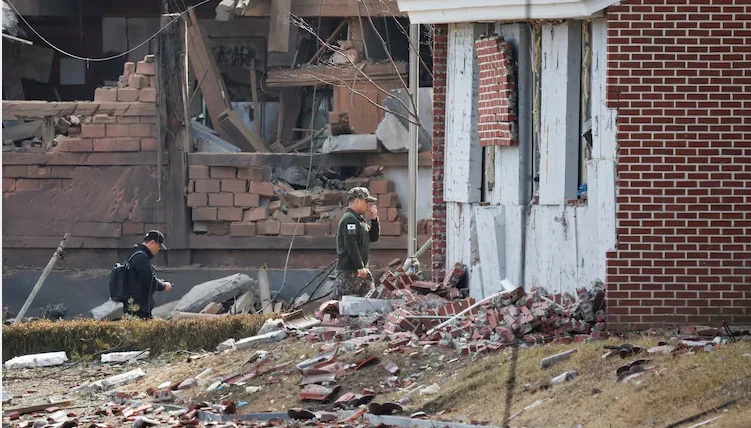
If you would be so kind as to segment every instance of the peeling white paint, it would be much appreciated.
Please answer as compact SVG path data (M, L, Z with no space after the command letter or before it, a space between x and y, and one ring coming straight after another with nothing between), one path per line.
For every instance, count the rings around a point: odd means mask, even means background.
M479 70L475 59L474 42L474 26L470 24L451 24L448 33L447 69L452 77L447 79L446 120L446 131L444 185L444 200L448 202L479 202L481 197L482 153L478 133L478 115L477 104L479 96Z
M490 206L481 206L477 203L447 202L447 264L462 262L468 265L470 293L474 298L481 298L501 290L497 280L501 273L515 284L522 284L528 289L534 286L544 287L552 292L573 292L578 287L587 286L596 279L604 280L606 252L615 246L615 196L616 112L605 107L606 45L607 24L602 18L595 18L592 27L592 81L593 159L588 162L588 204L584 206L566 206L566 192L561 184L567 177L566 165L571 165L575 174L578 167L578 134L574 140L572 161L567 163L564 139L548 146L547 165L556 175L549 177L547 204L531 205L524 217L526 198L525 190L531 181L527 164L532 153L525 152L524 141L532 141L521 139L520 147L495 147L496 188L488 194ZM548 37L545 63L550 67L557 61L557 69L543 69L543 86L551 90L563 89L563 94L556 92L558 99L543 89L542 125L548 127L548 136L578 130L578 103L575 108L576 118L569 120L566 115L572 112L559 99L569 92L565 82L557 72L568 74L566 51L570 49L569 31L547 26ZM450 154L447 149L458 141L466 144L466 133L460 133L454 128L447 132L446 175L472 163ZM524 54L529 50L530 38L515 37L519 24L507 24L496 27L496 31L517 45L518 51ZM462 78L462 69L448 67L448 86L456 77ZM531 67L531 59L518 58L521 81L523 67ZM523 113L521 103L526 96L520 83L520 127ZM526 235L526 252L522 258L522 235ZM524 279L521 278L521 262L525 259ZM571 92L578 102L579 86ZM454 189L469 192L468 187ZM456 105L449 103L451 111ZM572 187L575 193L576 183Z
M542 29L541 112L541 159L539 191L539 200L541 205L561 205L571 199L575 199L578 186L578 175L580 90L581 24L577 21L554 25L544 25Z
M476 223L477 239L482 275L481 294L486 296L502 290L501 281L507 278L506 260L505 219L503 206L474 206L474 212Z

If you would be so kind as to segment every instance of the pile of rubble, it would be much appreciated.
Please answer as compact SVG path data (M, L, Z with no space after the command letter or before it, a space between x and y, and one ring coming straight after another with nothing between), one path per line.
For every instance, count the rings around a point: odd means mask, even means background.
M441 283L421 281L417 274L405 272L402 268L386 272L380 280L380 288L369 299L348 296L341 302L325 302L317 313L321 324L298 333L312 341L344 340L355 337L361 342L387 340L394 349L410 344L431 345L455 349L466 356L486 353L521 344L562 343L580 342L589 339L604 339L609 336L605 330L605 309L604 290L598 281L591 290L579 289L575 297L568 294L549 295L540 287L525 293L523 288L504 281L505 290L479 301L465 296L468 290L457 288L467 268L457 263ZM351 331L348 316L357 316L367 324L367 328Z

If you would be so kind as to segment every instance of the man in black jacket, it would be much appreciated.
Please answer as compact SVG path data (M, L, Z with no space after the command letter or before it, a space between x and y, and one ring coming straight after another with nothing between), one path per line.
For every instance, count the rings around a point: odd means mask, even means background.
M124 313L144 319L152 318L151 312L154 307L153 293L157 291L170 291L172 284L156 277L150 260L159 253L162 249L166 250L164 243L164 236L160 231L152 230L145 235L142 243L134 247L128 267L128 283L130 296L124 303Z
M370 252L370 243L378 240L380 236L380 227L377 208L374 203L378 200L371 196L368 189L364 187L355 187L348 192L348 207L339 222L337 236L337 276L334 287L334 299L340 299L344 295L351 295L364 296L370 289L374 288L374 281L368 265ZM370 213L371 221L367 222L363 217L366 213Z

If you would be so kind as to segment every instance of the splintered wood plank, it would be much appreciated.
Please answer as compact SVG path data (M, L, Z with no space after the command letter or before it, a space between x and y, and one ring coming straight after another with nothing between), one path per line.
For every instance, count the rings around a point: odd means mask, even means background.
M407 78L407 64L403 62L396 62L398 74L391 63L377 64L367 64L362 67L362 73L351 65L339 66L317 66L292 69L272 70L268 72L266 82L269 87L289 87L300 86L333 85L345 86L350 85L356 80L365 80L364 75L376 82L394 81L399 83L399 73L403 78Z
M406 13L400 12L396 0L296 0L291 4L291 13L297 16L304 17L358 17L358 1L362 3L360 9L362 15L366 16L370 13L370 16L405 17ZM245 16L266 17L272 16L272 0L257 0L245 9Z
M188 31L189 57L195 76L206 76L200 80L200 88L213 126L220 134L224 139L228 139L226 134L220 127L219 115L224 111L231 107L227 98L228 94L214 57L213 52L208 48L201 30L194 10L189 10L190 23Z
M134 102L57 102L35 101L3 101L2 108L3 118L31 118L60 117L72 115L89 116L96 114L107 114L115 116L148 116L156 114L156 107L154 103Z
M228 141L236 145L246 151L269 152L270 150L260 138L254 133L248 127L234 111L228 109L222 112L218 120L220 129L224 131L228 136Z
M271 5L271 11L270 28L268 40L268 52L289 52L290 28L290 24L291 0L272 0Z

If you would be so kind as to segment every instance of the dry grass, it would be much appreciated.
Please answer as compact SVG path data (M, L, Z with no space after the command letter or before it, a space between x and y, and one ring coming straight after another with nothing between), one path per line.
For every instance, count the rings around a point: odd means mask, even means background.
M2 356L4 361L15 356L64 350L68 352L69 357L76 358L107 350L137 350L150 349L153 356L170 351L203 349L212 350L220 343L228 338L240 338L254 335L269 316L265 315L238 315L209 319L185 319L173 321L129 319L115 322L90 320L38 321L2 327Z
M665 355L651 356L655 371L639 378L638 383L616 384L615 368L634 358L602 360L603 344L620 344L614 341L583 344L536 346L518 351L510 415L540 400L551 400L525 411L511 422L511 426L542 427L571 427L580 424L585 427L662 427L745 395L747 399L723 411L715 412L694 422L722 416L715 424L706 426L751 427L751 358L742 356L751 352L751 341L725 345L717 352L678 357ZM480 421L503 427L507 383L511 361L511 351L471 361L466 356L458 362L447 362L457 356L453 351L431 348L427 350L415 349L418 355L410 356L410 352L384 355L385 343L372 344L364 353L340 352L339 359L344 365L371 355L394 362L401 368L400 379L413 378L422 388L436 382L442 387L440 393L432 396L413 395L407 411L423 410L430 415L440 414L441 418L466 422ZM320 352L322 344L289 338L279 343L259 345L254 349L211 355L188 363L184 352L164 354L141 365L147 374L146 378L122 389L138 393L164 382L181 381L211 367L212 373L204 382L209 383L250 369L242 364L259 348L270 352L274 359L269 366L291 361L289 366L256 379L212 393L204 393L205 386L180 395L187 401L245 401L249 404L239 409L241 413L272 411L283 412L292 407L304 407L314 410L331 410L328 404L300 403L299 396L301 374L294 368L295 364ZM377 402L395 401L403 397L403 392L386 390L380 386L390 375L377 364L357 371L349 370L337 380L342 392L359 392L365 387L375 389ZM85 377L99 378L133 367L123 366L115 369L107 366L93 365L86 370L63 372L64 385L57 389L61 392ZM549 379L567 370L576 370L580 374L575 380L538 392L530 391L531 386ZM579 351L569 359L545 370L538 368L541 358L573 348ZM55 389L44 380L11 381L10 390L17 391ZM630 342L646 347L656 345L657 339L647 338ZM261 386L262 390L254 394L245 393L246 386ZM242 338L241 334L221 337ZM39 375L53 369L43 369Z
M573 426L580 423L584 426L630 427L635 426L663 426L751 393L751 359L741 356L751 350L751 342L724 346L721 351L674 358L666 355L651 356L656 372L641 377L639 383L615 384L615 369L625 362L620 359L602 360L603 343L533 347L519 352L516 369L516 382L511 402L511 415L539 400L551 399L535 408L525 411L511 422L512 426L544 427ZM467 421L476 420L486 421L499 425L503 423L511 355L510 351L467 366L444 384L439 395L430 399L417 397L426 411L435 412L447 410L446 417ZM729 408L728 412L713 414L706 419L723 414L721 426L749 426L751 411L747 401ZM577 370L580 376L573 381L535 393L528 391L528 387L569 370ZM539 368L540 359L573 347L579 351L568 360L545 370ZM656 340L643 339L632 342L643 346L655 346Z

